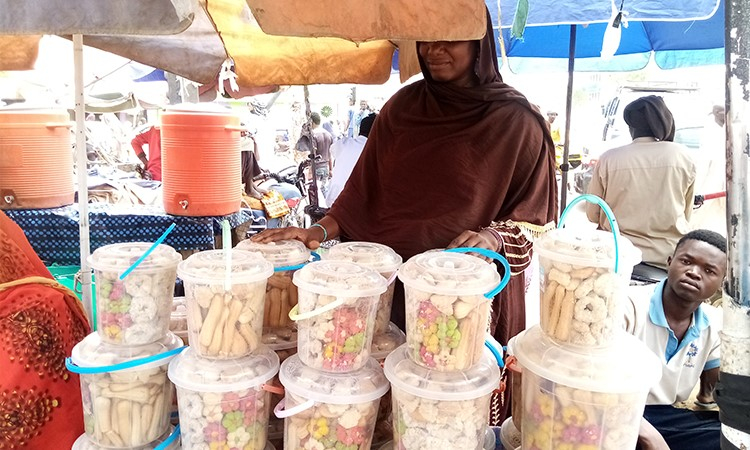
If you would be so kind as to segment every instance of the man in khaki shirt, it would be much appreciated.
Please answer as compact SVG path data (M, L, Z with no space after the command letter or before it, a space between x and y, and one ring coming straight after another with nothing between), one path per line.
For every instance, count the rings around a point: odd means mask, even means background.
M621 234L628 238L643 252L643 263L666 269L668 259L680 238L691 229L689 223L693 205L696 170L693 160L684 146L673 142L675 128L673 117L660 96L649 96L638 99L625 107L624 116L634 140L631 144L609 150L602 155L595 167L587 193L599 196L610 206L617 220ZM599 229L610 230L608 221L598 206L592 204L587 206L587 217L593 222L598 223Z

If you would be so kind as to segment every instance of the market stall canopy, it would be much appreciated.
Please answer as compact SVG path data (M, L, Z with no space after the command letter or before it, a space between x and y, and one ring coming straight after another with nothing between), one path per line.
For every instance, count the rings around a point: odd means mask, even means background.
M182 33L171 36L84 36L84 44L105 50L204 84L213 83L226 58L231 58L239 85L247 87L285 84L290 85L350 83L365 84L381 84L389 78L395 45L385 39L358 45L350 41L336 38L305 38L268 35L261 30L244 0L211 0L203 3L190 27ZM404 72L416 73L413 68Z
M614 57L606 59L600 57L603 39L608 23L597 23L586 25L576 25L575 58L576 71L624 71L639 70L645 67L653 57L655 63L663 69L724 63L724 2L720 1L718 9L710 18L684 21L630 21L622 29L621 41ZM514 38L509 28L502 29L510 70L516 73L536 71L567 70L569 55L570 25L551 25L547 26L527 26L522 39Z
M41 36L0 36L0 70L29 70L33 68L38 55L39 43Z
M710 18L718 9L720 0L692 0L688 1L658 0L533 0L526 2L515 0L500 0L500 7L502 18L502 27L510 27L514 22L518 13L521 17L526 16L526 25L558 25L585 24L611 21L613 10L621 9L627 12L627 19L633 21L649 21L698 20ZM497 28L498 20L498 13L497 0L486 0L488 8L492 16L493 23ZM526 3L528 12L524 15L524 8L518 6Z
M313 6L308 0L246 0L263 31L272 35L311 37L337 37L357 42L363 42L381 39L421 41L442 40L475 40L484 36L486 28L485 0L453 0L449 2L429 0L372 0L364 2L354 2L347 0L316 0Z
M191 23L197 7L197 0L105 0L42 0L34 1L0 0L0 33L7 34L146 34L156 35L175 34L185 30Z

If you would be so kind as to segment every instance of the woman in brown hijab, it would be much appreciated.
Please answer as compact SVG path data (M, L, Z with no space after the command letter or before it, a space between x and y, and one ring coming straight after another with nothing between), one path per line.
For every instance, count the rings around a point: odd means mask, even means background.
M532 236L552 227L557 213L554 146L544 120L521 93L503 83L499 74L491 24L488 18L487 33L481 41L439 42L419 42L417 48L424 79L403 88L386 103L374 124L364 150L343 191L327 215L319 223L308 229L293 228L266 231L253 238L262 242L297 238L313 249L323 240L340 236L344 239L375 242L390 246L405 259L430 249L465 246L496 250L509 260L513 275L509 284L493 301L491 331L498 341L504 344L525 327L525 285L523 272L530 262ZM400 327L404 328L404 303L397 287L391 319Z

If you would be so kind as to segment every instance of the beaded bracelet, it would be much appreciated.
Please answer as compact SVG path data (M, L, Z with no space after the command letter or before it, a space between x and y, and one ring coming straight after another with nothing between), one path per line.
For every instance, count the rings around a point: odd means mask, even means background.
M326 229L323 225L319 223L314 223L316 224L311 225L310 229L312 229L314 227L318 227L322 229L324 234L323 238L321 242L327 241L328 239L328 233Z

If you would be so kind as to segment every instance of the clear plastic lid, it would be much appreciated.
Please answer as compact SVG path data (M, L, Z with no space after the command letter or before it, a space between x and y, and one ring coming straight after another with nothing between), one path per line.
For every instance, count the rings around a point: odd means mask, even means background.
M609 267L614 268L615 254L614 235L610 232L583 227L559 228L549 231L534 241L534 250L539 256L561 261L573 265L592 267ZM618 235L620 266L634 266L641 261L641 253L626 236Z
M387 280L375 270L346 261L334 261L326 260L313 262L294 273L293 282L297 287L317 294L341 297L363 297L379 295L387 290Z
M141 242L133 242L131 243L120 243L108 245L98 248L88 257L88 262L94 270L120 272L126 270L142 256L153 244ZM182 260L182 256L171 247L160 243L134 270L138 272L161 270L174 267Z
M572 347L560 345L549 339L543 332L540 326L536 325L518 335L515 340L513 350L516 357L525 370L558 384L583 390L607 393L626 393L646 391L661 377L661 365L657 357L641 340L621 330L615 334L615 338L611 346L604 348L594 348Z
M98 367L118 364L163 353L183 346L182 340L173 333L169 332L159 341L145 345L135 346L124 346L108 344L102 341L99 333L93 332L72 348L71 358L73 363L81 367ZM171 358L164 358L142 365L124 370L122 372L137 371L168 364Z
M371 351L370 356L379 361L383 360L394 350L406 342L406 334L401 330L391 321L386 332L373 336L373 340L371 346Z
M71 450L110 450L110 447L101 447L90 440L86 434L82 434L74 443ZM168 431L152 443L143 446L133 447L132 450L152 450L168 439L170 435L174 432L174 427L170 426ZM176 450L180 449L180 441L179 436L162 450Z
M447 372L435 371L414 363L408 356L408 350L406 345L402 345L386 358L384 366L385 375L393 386L415 396L434 400L455 401L472 400L488 394L499 387L501 374L496 361L488 351L485 352L481 361L467 371L453 371Z
M379 364L373 358L369 358L366 364L359 370L346 373L333 373L323 372L309 367L303 364L296 354L283 361L279 374L280 380L285 389L297 396L323 403L348 405L373 401L380 398L387 392L389 385Z
M262 344L253 354L240 358L224 360L210 360L198 356L192 348L188 348L170 362L168 374L169 379L178 387L198 392L223 392L238 391L257 387L271 379L279 372L279 359L275 352Z
M227 262L225 250L209 250L193 254L179 264L177 271L179 277L184 281L195 283L217 284L225 281ZM259 253L232 249L229 263L230 271L229 277L232 284L250 283L266 279L273 274L273 265L262 257Z
M255 242L249 239L240 242L235 248L237 249L257 252L261 253L264 258L273 264L276 268L280 267L293 266L307 262L310 257L310 250L301 242L297 240L285 240L267 243L261 243Z
M324 259L331 260L340 260L352 262L372 269L381 274L389 274L394 272L398 269L402 262L402 257L389 247L381 244L368 242L345 242L337 244L330 248L326 254Z
M407 286L427 292L450 295L474 295L487 293L498 285L501 278L494 266L476 257L466 254L441 251L429 251L410 258L398 269L398 277Z

